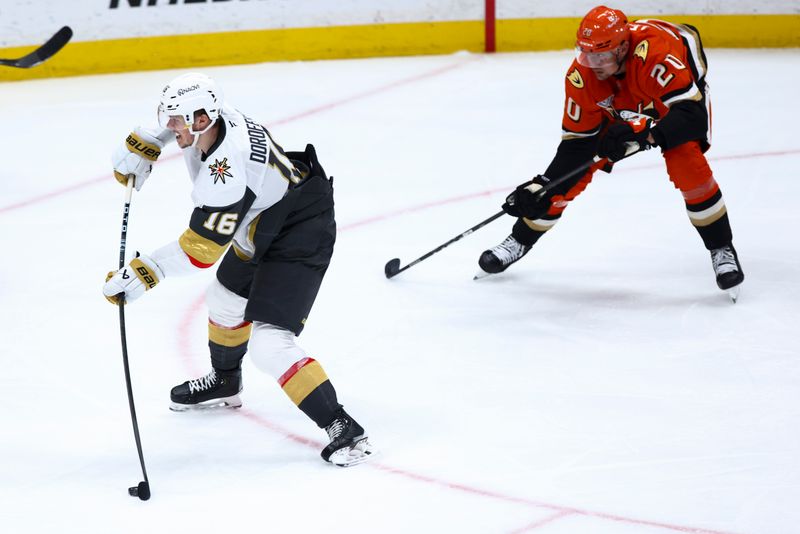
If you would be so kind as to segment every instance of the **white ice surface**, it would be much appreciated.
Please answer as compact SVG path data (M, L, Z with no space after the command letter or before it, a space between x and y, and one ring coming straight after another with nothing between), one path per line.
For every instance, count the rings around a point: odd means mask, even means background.
M342 471L318 459L325 436L295 408L274 382L246 361L242 411L178 415L167 410L169 388L208 370L203 292L213 273L167 280L127 309L128 338L137 409L153 496L146 504L126 494L140 479L124 384L116 310L101 297L100 288L107 271L116 268L123 190L110 175L110 153L134 125L153 120L159 91L176 70L0 84L2 168L0 175L0 530L7 533L260 532L656 533L665 532L795 533L800 527L800 366L798 362L800 149L793 110L800 78L799 51L709 51L715 134L709 158L726 198L739 254L747 276L738 305L716 288L708 257L655 150L621 163L612 175L601 174L527 258L504 275L473 283L479 253L507 236L512 220L505 217L393 279L385 280L382 266L393 256L407 263L495 212L507 191L547 167L558 141L568 52L287 63L209 69L237 107L269 124L276 139L290 150L312 142L335 181L340 233L335 256L300 343L326 368L346 408L367 428L382 455L371 463ZM150 252L183 232L191 209L186 171L173 146L132 204L129 248Z

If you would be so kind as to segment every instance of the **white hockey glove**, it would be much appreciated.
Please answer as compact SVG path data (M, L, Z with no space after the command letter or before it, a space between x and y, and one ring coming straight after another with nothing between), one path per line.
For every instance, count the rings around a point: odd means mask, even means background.
M115 150L112 156L115 177L121 184L127 185L128 175L134 175L134 186L138 192L152 171L152 164L156 161L165 145L174 135L169 130L157 131L138 127L129 134L124 143Z
M121 295L127 303L131 302L153 287L164 277L162 269L148 256L137 253L136 257L120 270L109 272L103 287L103 295L113 304L118 304Z

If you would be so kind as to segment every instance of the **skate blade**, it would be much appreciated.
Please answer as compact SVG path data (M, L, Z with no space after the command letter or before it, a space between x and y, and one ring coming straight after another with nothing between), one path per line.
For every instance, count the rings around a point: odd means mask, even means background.
M741 288L741 284L738 285L733 287L726 290L726 291L734 304L737 303L740 294Z
M474 281L480 280L488 277L491 276L497 273L488 273L482 270L480 270L474 275L473 280Z
M241 398L237 395L234 396L216 399L214 399L200 403L194 404L183 404L172 402L169 407L170 410L175 412L204 411L228 408L240 408L242 405Z
M368 460L377 452L368 440L368 438L364 438L352 446L337 450L329 457L329 462L340 467L348 467L360 464Z

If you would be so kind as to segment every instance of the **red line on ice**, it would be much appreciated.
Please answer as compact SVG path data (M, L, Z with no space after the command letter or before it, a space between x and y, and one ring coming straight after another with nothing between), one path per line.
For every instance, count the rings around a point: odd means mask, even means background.
M459 492L542 509L557 511L548 523L570 515L577 515L680 532L700 534L732 534L727 532L638 519L611 514L553 504L505 494L472 486L444 480L378 462L372 461L363 465L391 474L415 481L437 486ZM188 307L178 325L178 347L181 360L190 374L198 376L206 372L197 368L193 356L195 351L190 334L192 325L199 322L198 314L203 310L204 296L200 296ZM297 434L257 414L245 409L240 409L235 412L263 427L284 436L290 440L318 451L325 447L322 442ZM536 525L527 525L524 530L532 530ZM362 226L364 224L356 223L350 227ZM397 216L404 214L400 212Z
M569 515L574 515L570 512L566 511L562 511L557 513L535 521L533 523L529 524L522 528L513 530L510 534L520 534L531 531Z
M394 217L398 215L426 209L460 201L510 190L516 184L510 184L507 186L473 193L461 196L435 201L376 216L346 225L348 228L354 225L362 225ZM97 177L46 193L12 204L0 207L0 215L84 189L90 186L105 183L110 183L110 173L109 176ZM800 154L800 149L792 149L782 151L760 152L741 154L734 154L708 158L710 162L768 157L776 157ZM650 165L615 169L615 173L654 168L660 168L662 164L652 164ZM366 93L362 93L363 98L405 83L409 83L410 78ZM346 99L317 108L317 112L323 112L351 101L353 99ZM180 157L180 153L165 157L160 161L166 161ZM291 117L291 119L297 119L305 117L309 113L303 113ZM272 125L287 122L288 118L269 123ZM435 72L439 74L447 71L443 68ZM417 76L414 80L423 78L423 76ZM451 65L449 70L459 65Z

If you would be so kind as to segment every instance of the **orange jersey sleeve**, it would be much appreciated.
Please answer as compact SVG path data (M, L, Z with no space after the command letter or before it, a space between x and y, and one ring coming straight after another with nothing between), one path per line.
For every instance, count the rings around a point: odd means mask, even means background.
M607 113L602 107L604 103L610 107L613 94L610 84L599 81L593 73L573 60L565 78L565 97L564 112L562 122L562 139L569 139L590 137L599 133L604 123L609 117Z

